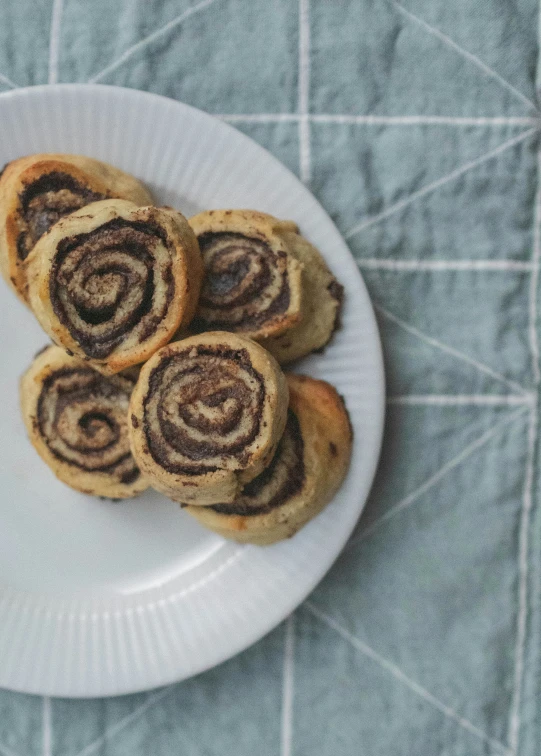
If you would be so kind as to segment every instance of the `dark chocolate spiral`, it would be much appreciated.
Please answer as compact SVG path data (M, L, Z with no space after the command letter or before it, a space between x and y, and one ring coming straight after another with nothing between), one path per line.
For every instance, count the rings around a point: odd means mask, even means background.
M105 199L106 195L95 192L80 183L70 174L58 171L53 171L41 176L26 186L20 196L19 226L21 230L17 239L17 251L20 259L24 260L42 235L49 230L51 226L64 216L73 212L92 202Z
M219 329L246 332L256 331L270 319L286 313L290 305L290 289L287 254L280 250L275 250L265 241L236 233L219 233L207 232L198 237L205 267L205 278L197 318L194 325L198 330Z
M172 255L167 252L168 242L166 233L157 224L115 218L90 232L63 239L58 245L49 281L50 300L57 317L90 358L104 359L121 343L128 339L133 347L148 338L164 318L174 293L174 282L172 270Z
M225 346L207 346L199 345L168 357L164 357L150 375L148 393L145 399L145 433L151 456L162 468L171 473L195 475L222 469L236 469L243 464L249 446L259 433L266 392L262 376L252 366L248 351L244 349L230 349Z
M124 378L105 378L91 369L77 366L73 368L64 368L56 370L44 381L38 401L37 418L40 434L52 453L57 459L82 471L107 473L117 479L119 483L131 484L139 478L140 473L131 454L126 420L132 383Z
M245 486L242 492L233 503L213 505L211 508L218 513L228 515L254 516L264 514L282 505L301 490L305 479L304 455L304 445L298 419L290 408L285 430L272 461L268 467L257 477Z

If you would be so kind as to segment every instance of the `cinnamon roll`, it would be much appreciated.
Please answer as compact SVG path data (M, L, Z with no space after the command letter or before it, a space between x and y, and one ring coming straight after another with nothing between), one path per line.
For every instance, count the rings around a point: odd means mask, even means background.
M301 266L289 250L284 240L284 232L295 228L294 224L280 221L269 215L249 210L211 210L192 217L189 222L198 238L204 263L205 275L198 309L193 328L200 332L210 330L226 330L257 339L282 333L299 321L302 303Z
M113 498L126 498L136 495L148 487L130 451L128 428L128 405L134 382L122 376L105 377L81 361L69 356L59 347L51 346L40 352L20 382L20 396L23 419L33 446L59 479L71 487L84 493Z
M104 374L113 374L144 361L170 340L179 328L188 324L194 314L202 277L202 265L197 241L186 219L178 212L169 208L139 207L125 200L104 200L85 207L60 220L40 239L27 259L29 292L31 307L42 326L55 343L86 360Z
M334 388L327 383L297 375L288 375L290 402L286 427L274 457L268 467L256 478L247 484L234 502L204 507L187 506L185 510L203 525L223 536L240 542L267 545L292 536L311 519L317 515L332 498L342 483L347 471L351 454L352 432L345 406Z
M39 239L62 217L90 203L110 197L115 197L129 200L138 205L152 205L152 198L143 185L132 176L107 164L84 156L61 154L37 154L14 160L6 165L0 176L0 270L7 283L23 301L27 301L25 269L24 262Z
M274 358L256 343L239 335L222 332L209 332L172 343L160 350L143 366L130 403L130 434L133 454L143 473L153 487L178 502L202 505L234 501L242 486L261 472L271 460L286 423L288 392L286 380Z

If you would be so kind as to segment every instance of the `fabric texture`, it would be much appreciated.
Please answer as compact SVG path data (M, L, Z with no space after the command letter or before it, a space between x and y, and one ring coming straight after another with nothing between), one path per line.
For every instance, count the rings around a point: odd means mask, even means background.
M538 163L540 116L537 97L539 4L534 0L158 0L36 0L32 2L0 1L0 89L52 82L98 81L161 93L221 116L269 149L304 180L336 222L351 247L376 305L385 351L389 400L382 462L369 503L352 541L313 595L285 624L240 656L193 680L146 694L96 701L49 700L0 691L0 755L5 756L174 756L272 756L479 756L483 755L536 756L541 752L541 525L538 428L539 344L539 271L541 259L541 200Z

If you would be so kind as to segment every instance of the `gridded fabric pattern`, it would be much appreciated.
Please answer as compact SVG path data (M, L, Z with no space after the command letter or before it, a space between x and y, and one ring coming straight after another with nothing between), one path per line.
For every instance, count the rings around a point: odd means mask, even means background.
M388 419L381 466L365 515L340 559L308 601L281 627L242 655L188 682L145 694L101 701L49 701L0 691L0 756L236 755L241 756L411 756L537 756L541 751L541 513L539 503L538 389L539 383L539 275L541 251L541 196L537 182L540 118L537 102L539 4L534 0L186 0L37 0L33 3L0 1L0 88L52 82L104 82L158 92L215 113L267 147L305 181L337 223L351 247L376 305L385 349L388 383Z

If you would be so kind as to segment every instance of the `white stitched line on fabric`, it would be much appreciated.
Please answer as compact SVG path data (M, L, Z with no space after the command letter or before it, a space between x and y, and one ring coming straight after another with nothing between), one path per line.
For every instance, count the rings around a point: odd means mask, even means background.
M117 59L89 79L87 83L96 83L125 63L132 56L146 46L150 44L181 24L191 16L205 9L218 0L203 0L195 6L189 8L170 22L130 47Z
M457 117L435 116L419 116L415 115L405 116L351 115L313 114L310 119L314 122L359 125L396 125L400 126L433 125L445 125L467 127L505 126L514 125L534 126L539 124L539 118L533 117Z
M510 751L505 745L491 737L438 699L425 688L410 678L394 663L384 657L340 625L336 620L315 606L311 601L307 601L304 605L310 613L336 632L356 649L380 666L421 698L441 712L445 716L455 722L471 734L507 755L511 755Z
M429 271L431 272L464 271L511 272L530 273L533 269L533 264L529 261L501 260L422 260L418 259L406 260L371 258L357 259L357 263L360 269L397 271L404 272Z
M528 607L527 585L529 572L528 557L528 547L531 512L533 504L533 490L535 446L537 431L537 410L531 409L528 439L528 454L519 535L519 593L517 621L517 636L515 652L515 665L514 688L510 714L509 729L509 743L514 755L518 750L518 746L520 727L520 709L524 664L524 654L526 638L526 627Z
M89 756L97 751L102 746L129 725L150 708L171 693L176 686L172 685L162 689L148 697L145 702L131 713L106 730L103 734L76 754L76 756Z
M48 697L44 697L42 703L42 756L52 756L52 722L51 699Z
M293 712L294 680L294 656L295 634L295 618L293 614L287 618L285 631L284 650L283 685L281 727L281 756L291 756Z
M303 183L308 184L311 178L311 144L310 125L308 113L309 107L310 65L310 37L309 14L309 0L299 0L299 68L298 79L299 141L300 163L300 176Z
M391 0L393 6L402 14L418 25L475 65L488 76L492 78L507 90L513 94L529 107L537 111L537 107L531 100L475 55L461 47L449 37L428 23L405 8L395 0Z
M469 171L490 160L506 150L520 143L539 130L539 127L535 127L524 132L506 141L494 149L474 160L470 161L437 180L414 192L404 199L395 203L385 210L378 214L370 217L356 225L346 233L345 238L349 239L361 231L371 226L400 211L421 197L458 178Z
M274 114L217 114L215 117L227 122L234 123L240 122L255 123L292 122L297 123L304 117L310 119L310 115L302 116L298 113L278 113Z
M530 285L529 310L529 333L533 375L537 386L541 379L539 360L540 359L537 334L537 318L538 314L537 303L537 294L539 279L539 274L541 259L541 149L537 157L538 183L535 204L533 252L532 259L533 267Z
M390 396L387 400L387 404L393 406L505 406L532 406L536 400L536 394L533 393L526 396L518 395L490 395L486 394L474 395L438 395L434 394L420 395L402 395Z
M58 73L60 42L61 30L61 21L63 9L63 0L54 0L51 19L51 24L49 50L49 59L48 84L55 84L58 80Z
M298 113L255 113L253 114L215 114L217 118L232 123L272 123L291 122L296 123L304 118L313 123L353 125L386 125L393 126L442 125L462 127L513 126L535 126L540 124L539 118L533 117L457 117L435 116L420 116L416 115L406 116L351 115L347 114L307 114L302 116Z
M529 392L518 383L508 378L482 363L462 352L426 334L395 315L378 304L374 303L374 309L383 316L407 332L424 342L474 367L483 373L509 386L523 395L529 395Z
M441 480L446 475L462 463L495 436L507 425L526 413L526 408L522 407L504 418L465 448L456 456L445 464L434 474L416 489L394 505L375 521L347 544L346 549L353 547L371 535L382 525L388 521L401 511L409 507Z
M16 89L20 87L16 84L12 81L6 76L0 73L0 83L2 83L12 89Z

